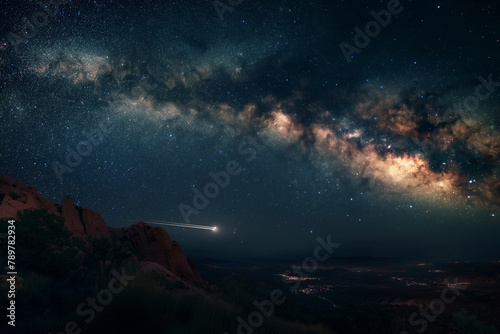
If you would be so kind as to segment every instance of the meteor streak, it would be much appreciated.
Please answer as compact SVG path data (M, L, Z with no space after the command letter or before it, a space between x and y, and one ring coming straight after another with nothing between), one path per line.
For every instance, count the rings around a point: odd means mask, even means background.
M219 229L215 226L199 225L182 223L174 222L158 221L154 220L150 220L148 221L144 221L145 223L162 225L169 226L177 227L190 228L208 230L210 230L215 232Z

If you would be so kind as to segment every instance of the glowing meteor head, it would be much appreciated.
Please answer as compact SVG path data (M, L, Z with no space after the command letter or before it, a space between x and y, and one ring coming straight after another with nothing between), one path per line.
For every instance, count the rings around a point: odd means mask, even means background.
M217 232L218 229L215 225L212 229L212 231Z

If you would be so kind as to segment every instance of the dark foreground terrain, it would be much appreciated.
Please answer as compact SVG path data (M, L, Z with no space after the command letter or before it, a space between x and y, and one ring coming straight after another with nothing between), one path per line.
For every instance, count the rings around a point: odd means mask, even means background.
M435 263L369 258L335 258L321 264L316 270L289 272L300 266L301 261L285 263L239 263L205 260L196 260L204 278L214 282L228 294L255 289L280 289L287 295L286 303L275 307L275 313L287 319L294 319L306 322L320 323L336 333L399 333L403 331L410 333L497 333L500 326L500 308L498 304L500 297L500 261L478 262L459 261ZM244 318L257 309L254 304L254 310L249 306ZM264 295L252 297L258 302L266 299ZM247 305L252 305L251 296L247 296Z

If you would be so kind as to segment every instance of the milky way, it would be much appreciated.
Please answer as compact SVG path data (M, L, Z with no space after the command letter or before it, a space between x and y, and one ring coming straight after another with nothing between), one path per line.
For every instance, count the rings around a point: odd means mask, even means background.
M337 45L348 39L354 26L362 24L375 4L356 9L347 5L318 2L313 6L281 3L241 4L221 20L212 6L172 4L146 6L68 3L38 34L13 48L4 37L2 48L1 153L2 171L37 186L46 196L59 200L68 193L80 204L101 211L109 224L123 227L130 216L180 221L179 203L191 204L194 189L201 189L210 179L208 172L222 170L228 161L235 160L242 164L242 172L192 220L194 224L219 226L220 234L201 246L197 235L182 230L177 236L194 250L216 249L214 254L225 249L210 243L223 240L229 248L248 254L260 253L259 240L268 240L285 254L287 242L272 239L283 235L294 243L289 253L306 249L317 233L332 233L352 245L353 254L365 254L358 246L369 242L394 251L390 242L405 244L416 229L423 235L440 225L443 238L450 224L459 226L450 244L456 245L472 230L477 238L497 227L500 202L499 158L500 148L498 105L500 98L500 72L498 68L498 37L492 37L491 30L498 32L498 23L487 20L477 33L458 30L462 45L455 57L444 46L453 44L453 38L440 42L428 40L433 36L430 26L443 19L453 21L458 14L446 6L417 8L410 3L384 32L348 64ZM250 136L256 136L265 148L247 163L237 147ZM463 17L468 8L464 2L456 10L462 14L463 26L476 28L476 13ZM485 38L477 53L460 49L478 36ZM412 240L417 250L432 242L438 248L443 241L436 235L423 242ZM26 16L35 8L12 5L7 10ZM3 26L4 36L17 28L15 16ZM357 19L349 19L340 13L356 13ZM413 31L415 46L407 44ZM418 52L424 45L433 52Z

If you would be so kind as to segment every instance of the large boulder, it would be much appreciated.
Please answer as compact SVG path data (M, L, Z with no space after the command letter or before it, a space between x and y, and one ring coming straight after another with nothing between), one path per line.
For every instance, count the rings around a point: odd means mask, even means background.
M172 241L167 231L160 227L153 227L142 222L140 222L128 228L117 229L113 231L121 241L128 241L140 251L139 258L143 261L148 261L157 263L163 266L182 279L205 286L205 285L196 267L193 262L187 259L181 247L176 241Z
M95 238L110 237L111 235L109 227L105 223L102 216L98 213L92 210L86 208L82 208L75 205L71 197L67 196L63 199L62 212L62 216L68 229L76 236L82 238L91 237Z
M61 206L55 202L45 198L38 193L36 187L15 179L5 174L0 174L0 218L15 218L18 211L22 211L26 209L44 209L53 214L60 215Z

